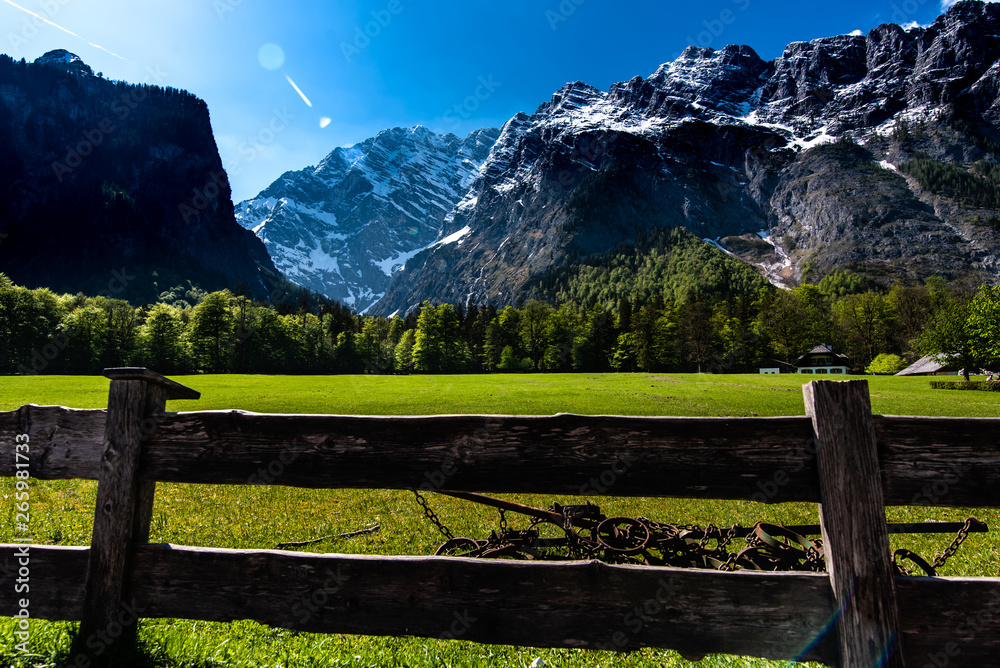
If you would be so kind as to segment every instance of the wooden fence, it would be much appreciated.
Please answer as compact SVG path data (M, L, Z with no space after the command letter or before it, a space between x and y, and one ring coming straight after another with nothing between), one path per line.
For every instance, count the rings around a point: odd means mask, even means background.
M30 473L34 479L99 479L91 547L30 546L30 616L53 620L82 620L70 665L125 665L138 617L226 621L250 619L276 627L324 633L460 638L483 643L624 650L648 647L675 649L690 657L715 653L816 661L835 666L992 666L1000 652L1000 578L896 577L891 561L884 505L1000 507L1000 420L872 416L866 381L813 382L803 388L807 417L751 418L679 418L558 415L547 417L476 416L384 417L255 414L236 411L166 414L166 400L199 398L198 393L145 369L108 369L111 380L108 411L29 406L0 415L0 476L15 475L15 436L30 435ZM315 488L438 488L466 492L704 498L819 503L829 573L724 572L583 562L526 562L414 556L357 556L215 549L147 544L156 481L213 484L271 484ZM17 616L20 602L11 594L21 546L0 545L0 615Z

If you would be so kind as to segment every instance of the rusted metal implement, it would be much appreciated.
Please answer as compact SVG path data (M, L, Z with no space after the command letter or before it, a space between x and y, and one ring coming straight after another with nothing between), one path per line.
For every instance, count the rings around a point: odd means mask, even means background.
M657 522L643 517L606 517L597 505L561 505L557 503L545 510L474 493L441 491L445 495L497 508L500 513L500 529L483 540L455 536L428 506L425 498L414 489L418 502L427 517L448 540L438 548L436 555L519 560L562 560L597 559L607 563L713 569L725 571L744 570L826 572L822 539L806 537L822 533L819 525L781 526L760 522L751 527L734 525L726 530L711 524L706 527ZM931 577L953 556L969 534L988 531L987 525L973 517L962 523L890 524L888 533L930 533L959 532L949 547L931 563L908 549L898 549L892 555L898 574L911 576L915 571L904 564L908 561ZM509 528L506 517L508 511L532 517L527 529L518 530Z

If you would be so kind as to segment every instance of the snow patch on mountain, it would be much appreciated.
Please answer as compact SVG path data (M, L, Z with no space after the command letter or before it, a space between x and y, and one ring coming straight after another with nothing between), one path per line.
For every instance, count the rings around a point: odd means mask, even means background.
M437 134L421 126L389 129L355 146L336 149L316 166L283 175L257 197L236 205L237 222L261 237L279 270L292 281L363 310L384 295L391 276L411 258L451 232L445 229L446 219L474 183L500 131L493 129L476 131L464 138Z

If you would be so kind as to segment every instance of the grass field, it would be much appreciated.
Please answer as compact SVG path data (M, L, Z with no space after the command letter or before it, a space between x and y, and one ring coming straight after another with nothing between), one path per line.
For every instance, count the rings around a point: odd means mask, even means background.
M693 416L804 415L800 376L622 375L431 376L377 377L191 376L174 379L202 392L202 400L171 402L167 408L178 411L236 408L269 413L404 414L477 413L510 414L550 414L559 413ZM374 554L431 554L441 540L408 493L391 491L319 491L266 487L158 485L151 541L230 548L273 549L278 542L297 541L379 525L382 531L368 536L318 544L310 551ZM266 628L249 621L225 625L175 620L144 621L140 633L152 665L193 667L308 666L527 666L539 656L550 666L694 666L674 653L648 650L625 654L485 646L457 641L313 635ZM725 525L762 520L791 523L816 522L816 507L808 504L769 506L740 502L593 498L607 515L642 515L663 521ZM873 410L879 414L1000 417L1000 393L931 391L927 379L870 378ZM96 483L62 481L36 484L32 491L32 536L40 544L89 545ZM90 377L17 377L0 379L0 410L11 410L28 403L86 408L105 407L109 380ZM55 666L65 661L72 624L33 622L31 659L13 655L13 625L0 619L0 665ZM974 534L941 574L988 576L1000 575L1000 541L991 534ZM483 537L498 525L495 512L445 497L430 496L430 504L457 535ZM1000 528L1000 512L961 509L889 508L889 521L961 520L972 514ZM947 545L952 536L895 536L892 547L909 547L930 558ZM12 540L13 486L10 479L0 479L4 523L0 527L0 543ZM709 657L699 666L778 666L772 662L732 657ZM569 504L583 499L512 495L515 500L546 508L554 499Z

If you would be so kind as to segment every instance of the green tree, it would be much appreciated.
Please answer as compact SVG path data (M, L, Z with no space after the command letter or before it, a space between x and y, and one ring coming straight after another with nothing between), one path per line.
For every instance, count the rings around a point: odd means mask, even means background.
M413 353L413 349L415 342L415 330L411 329L405 331L395 349L396 370L408 373L414 371Z
M93 300L88 300L86 304L76 309L65 317L60 327L61 333L65 337L66 345L62 355L57 361L57 368L68 373L91 374L99 373L103 366L102 362L104 358L103 347L107 338L105 330L107 320L104 311L93 303Z
M846 335L850 354L856 365L864 367L871 363L880 352L885 352L887 348L894 315L890 304L886 297L873 291L868 291L862 294L849 295L838 302L838 316Z
M106 322L104 332L106 336L103 347L103 365L107 367L124 367L129 365L138 347L140 322L137 310L124 300L98 298L98 304L104 313Z
M970 346L973 358L977 361L977 366L993 368L1000 367L1000 287L983 287L972 300L969 307L967 327L972 340Z
M819 342L811 340L805 325L807 316L799 297L796 293L789 291L766 292L761 301L760 312L758 319L758 330L769 342L771 350L776 358L790 363Z
M361 334L358 338L358 350L364 361L366 370L376 373L390 373L393 369L395 360L394 355L394 346L391 340L390 335L392 326L389 320L379 317L370 317L365 320Z
M32 290L14 285L7 277L0 273L0 371L8 373L16 371L38 373L48 370L60 355L65 345L65 339L52 339L60 334L57 328L65 311L57 297L47 289Z
M921 337L923 351L941 363L950 366L959 366L963 368L965 381L969 380L970 370L979 366L979 360L976 355L975 335L970 322L970 303L963 299L957 299L937 310Z
M534 371L540 370L548 343L547 335L547 322L552 310L547 304L536 300L530 300L521 313L520 333L527 356L531 359Z
M414 370L425 372L454 372L466 370L470 360L470 353L459 318L452 306L448 304L434 306L425 301L418 319L413 352Z
M199 366L206 371L218 373L231 371L232 367L232 358L235 339L235 319L231 309L232 295L227 291L210 293L193 311L189 331L189 340L194 357Z
M165 374L172 374L187 370L187 350L183 339L184 325L176 309L164 304L156 304L148 315L140 333L140 347L144 364L150 368Z

